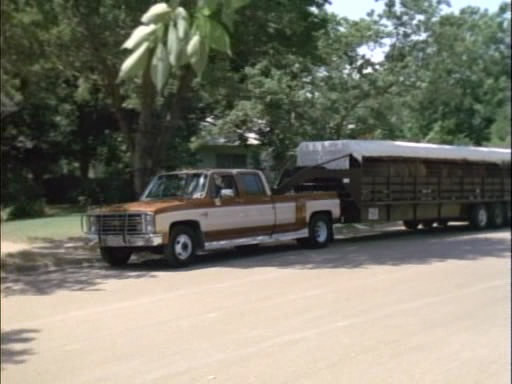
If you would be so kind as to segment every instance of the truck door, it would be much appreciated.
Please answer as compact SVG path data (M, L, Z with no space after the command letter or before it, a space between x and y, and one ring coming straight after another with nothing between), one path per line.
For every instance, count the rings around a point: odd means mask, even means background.
M239 189L233 174L229 172L215 172L211 174L208 190L208 194L214 204L212 208L208 210L207 216L203 222L203 231L206 241L211 241L228 240L246 235L240 230L246 222Z
M271 234L275 223L275 212L271 197L269 193L266 189L259 173L251 172L240 172L236 174L236 179L240 189L240 193L245 219L244 227L248 236L262 236Z

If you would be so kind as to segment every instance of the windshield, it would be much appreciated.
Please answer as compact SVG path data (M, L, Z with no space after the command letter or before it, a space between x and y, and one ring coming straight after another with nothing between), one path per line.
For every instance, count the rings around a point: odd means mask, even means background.
M142 200L163 199L176 197L187 198L201 198L205 196L207 184L207 173L175 173L173 174L166 174L155 177L150 184L142 197Z

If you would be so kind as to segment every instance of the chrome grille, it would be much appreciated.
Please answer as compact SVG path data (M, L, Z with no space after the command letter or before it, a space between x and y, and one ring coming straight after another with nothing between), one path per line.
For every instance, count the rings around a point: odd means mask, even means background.
M142 214L136 214L124 213L122 214L105 214L96 216L98 228L98 232L103 235L140 234L144 232L143 222Z

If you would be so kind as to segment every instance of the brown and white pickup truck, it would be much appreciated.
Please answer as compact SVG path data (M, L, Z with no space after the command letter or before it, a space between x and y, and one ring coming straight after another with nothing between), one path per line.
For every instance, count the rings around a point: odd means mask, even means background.
M263 174L259 171L243 169L237 170L200 170L163 173L153 179L139 201L100 208L89 212L83 218L84 231L99 243L102 258L110 265L122 265L128 262L133 252L148 251L163 255L173 267L185 266L192 262L198 251L251 245L274 241L297 239L301 244L312 247L325 247L332 238L332 224L340 219L340 201L335 192L316 192L273 195Z

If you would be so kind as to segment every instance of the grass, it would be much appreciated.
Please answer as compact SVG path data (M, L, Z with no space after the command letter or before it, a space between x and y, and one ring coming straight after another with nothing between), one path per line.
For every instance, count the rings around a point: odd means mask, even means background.
M36 242L40 239L64 239L70 237L82 236L80 224L80 214L71 214L69 215L62 215L50 217L18 220L2 222L1 227L1 235L2 241L8 241L18 243Z

